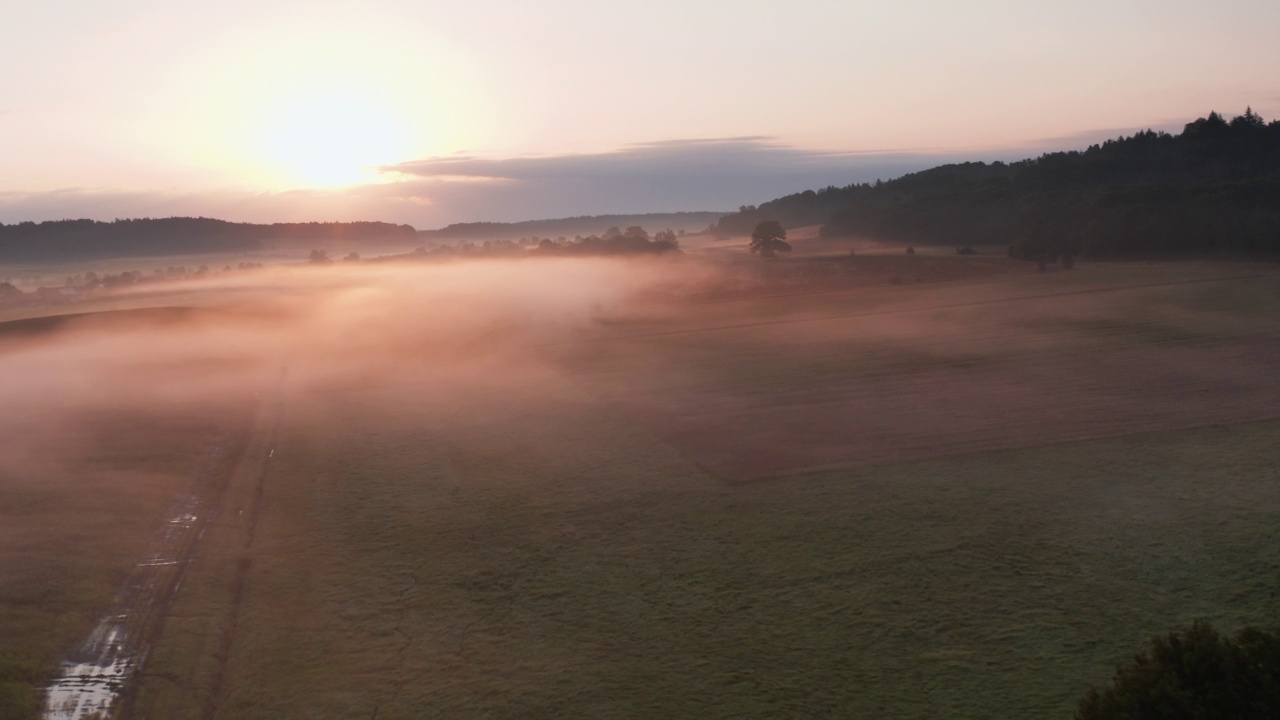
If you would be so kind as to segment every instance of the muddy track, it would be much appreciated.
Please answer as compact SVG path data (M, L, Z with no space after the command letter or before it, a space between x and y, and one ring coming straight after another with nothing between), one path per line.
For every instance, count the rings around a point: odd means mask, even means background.
M286 371L282 369L279 386L276 393L274 415L267 444L267 454L263 459L249 511L248 524L241 556L237 563L232 588L230 606L221 644L216 654L217 665L210 687L209 695L202 717L207 720L215 717L225 692L227 664L234 647L248 575L252 565L252 552L255 544L265 490L278 437L283 407L283 387Z
M47 719L69 720L114 712L118 718L129 718L142 672L192 560L208 528L248 438L248 431L231 443L211 448L194 474L188 493L168 511L165 523L149 543L146 553L130 572L108 612L82 643L66 656L60 674L48 687L42 716Z

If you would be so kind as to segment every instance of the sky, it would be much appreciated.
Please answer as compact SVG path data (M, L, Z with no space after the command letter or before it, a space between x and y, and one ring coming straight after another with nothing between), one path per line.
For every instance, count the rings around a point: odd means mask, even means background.
M1280 115L1280 4L1272 0L1084 0L1048 2L1002 0L862 2L854 0L600 2L596 0L342 1L0 0L0 221L198 215L244 221L383 220L428 228L459 221L503 221L588 214L732 209L805 189L892 177L950 161L1016 159L1152 128L1172 131L1213 109L1232 117L1250 106L1270 121Z

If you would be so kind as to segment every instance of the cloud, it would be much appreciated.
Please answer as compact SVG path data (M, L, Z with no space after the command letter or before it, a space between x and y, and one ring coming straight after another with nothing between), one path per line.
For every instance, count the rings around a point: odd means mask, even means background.
M538 211L543 216L676 210L720 210L756 203L806 189L893 177L950 160L943 156L912 153L833 153L792 148L767 137L739 137L731 138L679 140L628 145L614 152L505 158L463 157L431 158L387 166L381 170L419 180L458 178L502 179L506 183L468 188L462 192L480 193L496 204L483 219L523 219Z

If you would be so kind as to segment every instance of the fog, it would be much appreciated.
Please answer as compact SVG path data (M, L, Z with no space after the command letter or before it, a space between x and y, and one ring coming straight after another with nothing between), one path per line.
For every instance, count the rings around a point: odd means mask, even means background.
M457 422L481 422L488 403L515 405L530 398L554 416L555 403L578 398L616 409L723 476L760 474L824 462L881 461L949 452L955 447L994 447L1130 428L1179 427L1268 416L1276 390L1268 345L1230 334L1271 328L1264 320L1238 319L1230 326L1195 307L1168 305L1154 280L1176 287L1213 280L1218 269L1159 270L1139 279L1129 267L1058 276L1036 274L1007 259L974 262L934 257L858 255L856 260L763 264L745 257L545 258L341 263L269 267L171 283L140 284L84 305L42 309L65 319L48 327L0 323L0 403L0 473L57 472L103 441L103 428L145 440L149 427L205 417L244 428L243 414L284 392L315 396L341 419L341 399L367 395L364 406L427 402ZM1184 348L1165 345L1173 339L1213 335L1213 344ZM1221 377L1219 355L1235 354L1230 373ZM1184 388L1202 393L1191 403Z
M405 387L407 395L455 393L478 386L535 386L551 392L562 379L539 348L572 340L603 316L620 311L648 294L698 284L716 273L703 264L680 260L541 259L442 263L369 263L267 268L175 284L144 286L111 295L112 312L92 312L94 306L66 306L64 320L35 332L0 325L0 401L7 410L0 419L0 472L44 468L74 458L95 424L114 419L197 414L250 406L273 391L285 367L290 392L323 392L329 387L390 383Z

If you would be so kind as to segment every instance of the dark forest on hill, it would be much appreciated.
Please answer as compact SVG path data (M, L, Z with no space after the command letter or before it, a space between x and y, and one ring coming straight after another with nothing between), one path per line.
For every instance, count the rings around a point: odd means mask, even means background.
M776 219L787 227L821 224L823 237L858 236L917 244L1008 245L1013 256L1026 257L1080 254L1096 257L1218 253L1238 255L1280 255L1280 120L1267 123L1250 109L1229 121L1215 112L1190 123L1177 135L1148 130L1076 151L1050 153L1014 163L973 162L947 165L889 180L798 193L725 215L712 230L720 234L748 234L760 220Z
M271 243L385 240L401 240L410 244L417 237L413 226L379 222L250 224L206 218L172 217L119 220L104 222L85 219L0 224L0 262L37 262L82 260L118 257L165 256L189 254L250 251Z

